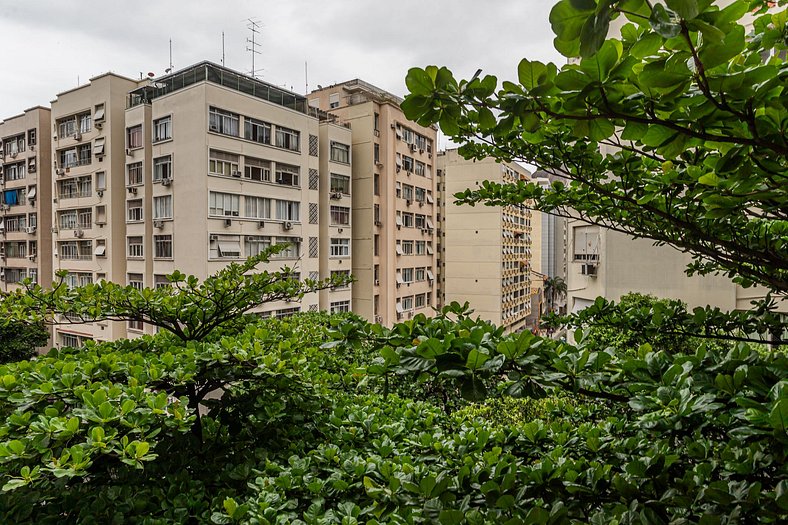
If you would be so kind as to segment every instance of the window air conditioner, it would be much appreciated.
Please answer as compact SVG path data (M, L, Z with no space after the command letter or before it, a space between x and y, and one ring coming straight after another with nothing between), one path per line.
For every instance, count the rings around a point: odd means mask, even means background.
M293 227L293 223L291 222L284 222L283 225L283 229L286 230L291 230Z
M596 276L597 274L597 265L593 264L582 264L581 267L581 274L583 275L592 276Z
M340 192L332 192L330 196L331 199L337 199L337 200L342 198L342 193Z
M225 219L225 223L224 221L225 227L228 227L232 225L232 219L228 219Z
M258 228L264 228L265 224L265 221L259 221L258 224Z
M77 238L82 238L84 235L84 231L81 229L78 229L74 230L74 236Z
M166 178L162 178L161 181L162 186L170 186L172 183L172 178L168 177L164 177Z
M74 139L78 141L81 141L82 139L82 134L80 132L76 132L74 135Z
M153 226L156 228L160 228L159 229L163 227L163 221L157 220L153 222Z
M241 177L241 172L237 170L235 170L231 172L231 175L234 177Z

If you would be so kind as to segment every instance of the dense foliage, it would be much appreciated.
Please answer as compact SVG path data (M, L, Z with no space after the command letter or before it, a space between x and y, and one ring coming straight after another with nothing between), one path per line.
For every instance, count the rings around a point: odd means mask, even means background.
M10 321L0 325L0 363L10 362L29 358L35 355L36 349L44 346L48 343L49 335L47 330L43 323L19 321Z

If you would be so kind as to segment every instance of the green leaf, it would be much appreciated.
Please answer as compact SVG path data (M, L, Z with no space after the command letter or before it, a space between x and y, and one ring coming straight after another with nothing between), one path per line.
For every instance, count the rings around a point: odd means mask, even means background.
M658 3L654 5L651 16L649 20L652 27L656 33L665 38L672 38L680 34L681 26L673 20L668 12L662 4Z
M471 401L481 401L485 399L487 395L487 389L481 380L475 376L470 376L463 381L461 385L461 394L464 399Z
M471 370L476 370L482 367L482 366L490 357L490 356L474 348L469 353L466 363L466 367Z
M458 525L462 523L465 518L465 514L459 510L445 509L440 511L439 516L439 521L441 525Z
M788 434L788 399L782 398L775 403L769 414L769 421L775 430L782 434Z
M484 131L490 130L495 127L497 123L496 119L491 110L485 107L481 107L478 111L479 117L479 122L480 128Z
M546 72L546 66L540 62L523 59L518 66L518 76L520 84L528 90L532 89L538 85L539 85L539 77Z
M419 68L410 68L405 79L408 90L413 94L427 96L432 94L434 87L433 79L423 70Z
M680 16L683 20L690 20L696 18L700 12L700 8L698 4L698 0L665 0L666 5Z

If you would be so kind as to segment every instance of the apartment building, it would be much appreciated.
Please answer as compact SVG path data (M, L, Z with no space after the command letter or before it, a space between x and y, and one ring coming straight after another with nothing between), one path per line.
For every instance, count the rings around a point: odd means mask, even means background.
M51 233L50 229L52 208L51 191L50 110L42 107L33 107L20 114L6 119L0 125L2 164L0 171L0 193L2 197L0 205L0 290L9 291L19 288L23 279L28 278L45 286L50 286L52 278L52 261L50 255Z
M541 267L538 244L532 247L532 221L537 214L522 206L491 207L458 205L454 203L453 194L478 186L484 180L502 183L514 183L520 180L529 180L530 172L515 163L500 163L490 157L479 161L463 159L455 148L438 154L437 167L439 175L441 211L441 249L440 288L444 304L468 301L475 314L513 332L532 327L526 322L532 311L532 297L540 291L541 273L534 275Z
M125 227L123 210L125 189L124 175L125 161L124 117L126 96L139 82L110 72L90 79L89 83L58 94L51 104L51 153L54 172L52 179L52 270L67 270L66 284L70 286L84 285L101 279L125 284ZM120 322L98 322L89 324L59 325L54 328L53 344L79 346L87 339L112 340L126 336L126 325Z
M304 97L209 62L202 62L129 91L125 116L125 184L122 207L125 217L125 282L138 287L168 286L166 275L176 270L204 279L228 264L256 255L273 244L288 243L288 248L262 269L275 270L288 267L299 278L324 279L338 272L350 273L351 241L350 187L351 171L351 130L324 114L309 110ZM282 301L265 305L260 314L283 316L303 310L349 311L351 286L307 295L302 301ZM131 336L154 328L131 324L128 328Z
M403 99L356 78L350 81L319 89L309 94L309 105L335 115L352 127L352 271L355 281L352 292L352 311L370 320L388 325L410 318L417 313L432 314L437 303L435 273L437 265L436 241L437 207L435 200L434 156L437 133L436 128L425 128L407 120L399 106Z

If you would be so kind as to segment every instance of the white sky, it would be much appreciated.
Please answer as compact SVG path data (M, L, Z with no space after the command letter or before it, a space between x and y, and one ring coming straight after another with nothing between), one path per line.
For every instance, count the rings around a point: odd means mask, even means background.
M0 48L4 49L0 90L0 120L39 104L47 106L57 93L72 88L94 76L110 71L134 78L150 72L161 76L169 64L168 40L172 38L173 62L176 70L203 60L221 61L223 30L225 34L225 66L247 73L251 67L245 18L256 18L261 24L260 45L255 65L260 79L304 93L306 61L310 89L358 77L400 96L405 94L404 78L409 66L446 65L460 78L468 78L479 68L502 79L516 79L516 66L521 58L557 61L561 60L553 48L548 16L554 0L399 0L395 1L347 0L256 1L252 0L163 0L128 2L112 0L29 0L4 4L0 27Z

